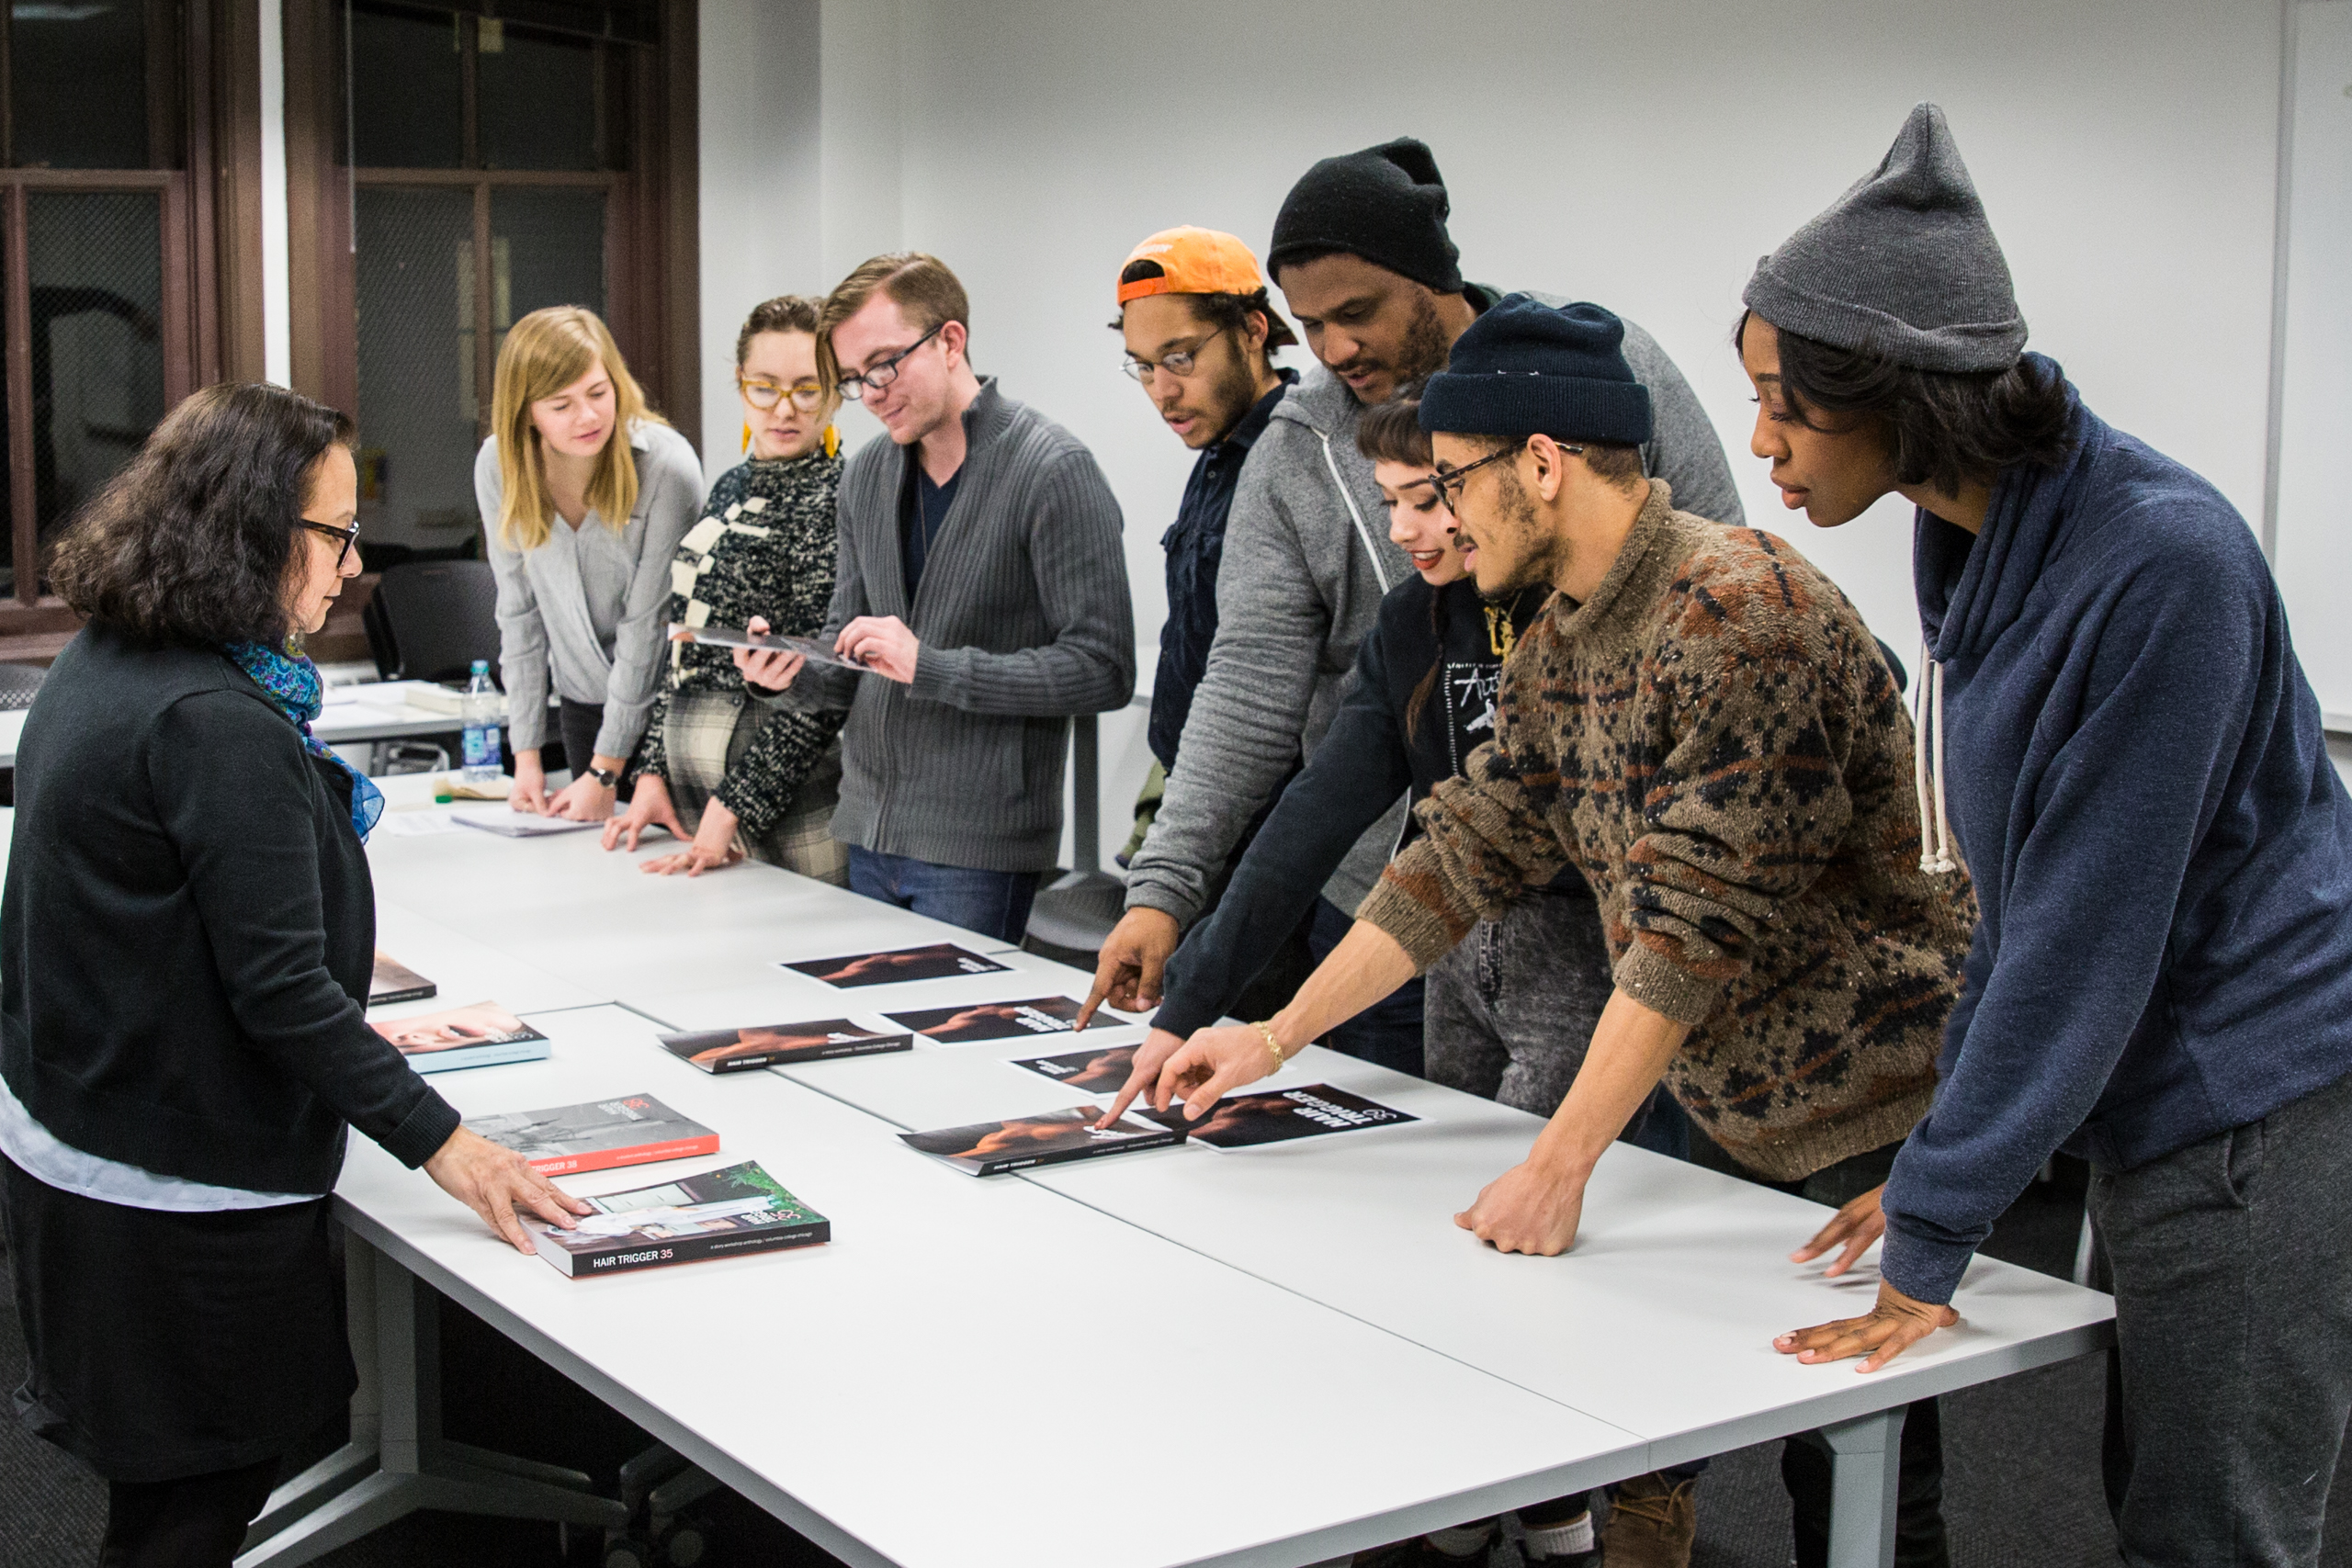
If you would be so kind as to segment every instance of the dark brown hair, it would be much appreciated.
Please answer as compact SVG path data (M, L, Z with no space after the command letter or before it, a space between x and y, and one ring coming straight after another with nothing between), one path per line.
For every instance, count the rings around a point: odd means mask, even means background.
M1368 460L1426 468L1434 466L1432 442L1419 422L1419 383L1415 383L1386 402L1366 407L1360 419L1356 436L1359 452Z
M928 333L952 321L969 327L967 293L955 274L940 259L921 252L904 251L883 254L867 259L839 283L823 302L817 332L820 376L829 387L837 384L841 374L831 348L831 333L861 310L878 291L897 304L910 325L919 333Z
M355 428L344 414L281 388L255 383L224 383L202 389L183 400L151 434L141 451L81 513L58 547L49 572L54 589L73 610L153 640L215 644L254 641L282 648L288 632L286 589L295 536L317 462L333 445L351 446Z
M1899 481L1955 496L1969 479L1987 479L2001 469L2019 463L2052 468L2072 453L2071 405L2062 369L2051 361L2022 359L2006 370L1966 373L1930 372L1902 366L1869 344L1857 350L1840 349L1781 329L1778 333L1781 387L1791 414L1810 430L1830 430L1816 416L1871 421L1883 431ZM1734 333L1734 346L1740 349L1750 313L1744 311Z
M753 308L740 332L734 355L739 371L746 360L752 338L765 332L797 332L818 335L824 302L811 297L786 295L766 300ZM826 355L819 355L820 382L825 376Z

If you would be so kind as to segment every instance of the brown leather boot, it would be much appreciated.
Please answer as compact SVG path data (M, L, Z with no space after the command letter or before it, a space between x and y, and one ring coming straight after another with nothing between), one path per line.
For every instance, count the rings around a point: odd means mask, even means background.
M1616 1483L1610 1517L1602 1538L1604 1568L1689 1568L1695 1537L1695 1478L1674 1483L1661 1473L1652 1472Z

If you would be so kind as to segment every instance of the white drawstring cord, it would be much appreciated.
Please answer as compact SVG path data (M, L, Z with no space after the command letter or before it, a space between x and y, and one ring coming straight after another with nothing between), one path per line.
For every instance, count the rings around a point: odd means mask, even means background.
M1915 794L1919 816L1922 850L1918 869L1928 874L1948 874L1959 868L1951 850L1943 758L1943 672L1924 639L1920 650L1919 680L1913 705L1915 723Z

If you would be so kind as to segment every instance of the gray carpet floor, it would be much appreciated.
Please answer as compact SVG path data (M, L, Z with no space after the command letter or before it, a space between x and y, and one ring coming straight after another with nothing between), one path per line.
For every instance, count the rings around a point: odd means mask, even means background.
M2117 1562L2098 1478L2105 1371L2094 1360L2030 1372L1945 1399L1946 1511L1955 1568L2100 1568ZM462 1312L443 1309L444 1387L499 1389L496 1401L453 1401L446 1420L451 1437L586 1470L609 1488L619 1463L647 1441L629 1423ZM29 1568L77 1568L94 1562L105 1512L105 1489L74 1461L0 1419L0 1562ZM598 1561L594 1542L575 1540L567 1557L553 1526L429 1513L412 1517L321 1560L329 1568L560 1568ZM1788 1506L1779 1477L1777 1443L1720 1456L1701 1483L1695 1568L1785 1568L1792 1561ZM2081 1168L2062 1161L2058 1180L2034 1188L2005 1219L1987 1252L2054 1273L2070 1268L2083 1189ZM695 1510L711 1543L708 1568L825 1568L836 1560L737 1497L722 1493ZM11 1291L0 1292L0 1387L14 1388L23 1377L23 1349ZM2335 1526L2323 1556L2323 1568L2352 1568L2352 1527ZM1515 1548L1498 1551L1491 1568L1521 1568ZM2335 1495L2352 1497L2346 1469L2339 1469ZM327 1452L339 1435L322 1432L311 1447Z

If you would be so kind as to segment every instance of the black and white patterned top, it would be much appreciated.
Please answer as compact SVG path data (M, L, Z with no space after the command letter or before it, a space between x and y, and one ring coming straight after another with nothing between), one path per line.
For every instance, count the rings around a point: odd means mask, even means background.
M744 626L752 616L764 616L775 632L810 637L821 632L836 578L835 500L842 462L816 452L795 459L747 459L712 484L701 520L684 535L673 559L668 618L689 625ZM845 714L771 710L749 749L729 771L716 796L738 816L746 835L759 836L788 811L795 795L838 731ZM629 769L630 779L650 772L668 779L665 734L671 699L681 692L742 693L743 682L726 648L671 643L668 671Z

